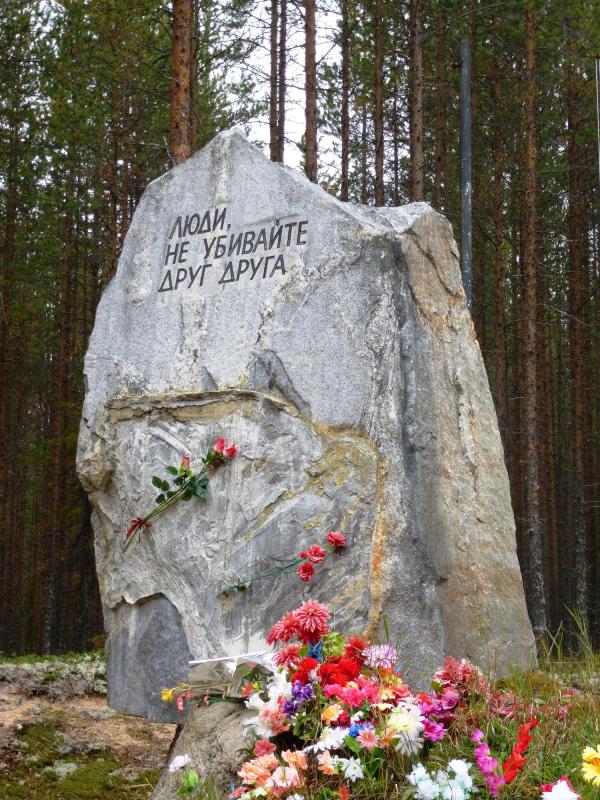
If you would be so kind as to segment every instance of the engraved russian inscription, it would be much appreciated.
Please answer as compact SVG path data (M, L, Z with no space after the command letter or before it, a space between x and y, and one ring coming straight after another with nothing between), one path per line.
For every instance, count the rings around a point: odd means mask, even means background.
M204 287L209 281L223 288L229 284L235 284L266 280L286 275L290 267L290 253L300 253L307 243L309 221L298 217L250 223L241 229L231 231L231 224L227 222L227 206L178 216L169 224L158 293Z

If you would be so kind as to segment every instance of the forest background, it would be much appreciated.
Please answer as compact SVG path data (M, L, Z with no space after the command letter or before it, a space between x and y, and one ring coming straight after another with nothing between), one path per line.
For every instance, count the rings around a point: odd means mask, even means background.
M600 17L597 0L405 0L186 0L37 0L3 0L0 15L0 648L8 654L87 649L103 629L95 570L89 504L74 471L75 450L83 395L83 359L99 296L114 272L131 216L147 183L234 123L242 124L273 160L291 162L343 201L382 205L424 199L447 216L460 236L459 53L461 37L469 35L472 47L474 320L493 392L511 482L519 554L535 633L562 628L568 645L577 625L586 624L596 647L600 646L600 195L593 57L600 48Z

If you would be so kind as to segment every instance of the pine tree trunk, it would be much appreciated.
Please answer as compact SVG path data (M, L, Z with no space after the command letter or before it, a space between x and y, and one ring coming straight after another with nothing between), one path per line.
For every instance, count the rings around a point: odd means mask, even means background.
M2 452L0 459L0 549L2 553L0 560L0 649L7 649L7 635L14 625L11 621L15 619L6 611L11 608L10 574L11 567L10 554L12 549L11 534L8 522L12 491L12 471L10 467L17 455L9 446L14 388L11 392L11 379L15 372L13 368L14 349L12 326L12 309L14 286L18 201L17 167L18 163L18 128L15 121L11 126L9 139L8 167L6 175L4 217L2 235L0 290L0 445Z
M341 179L340 197L342 201L347 202L349 198L349 146L350 132L349 109L350 77L350 42L348 8L348 0L342 0L341 7L341 55L342 59L341 70Z
M305 145L306 149L305 160L305 172L309 180L316 183L318 175L317 152L317 82L316 59L316 0L305 0L305 81L306 109Z
M568 142L569 190L568 227L570 269L569 280L569 351L571 386L573 482L574 493L575 553L575 609L582 624L587 628L588 619L587 552L587 538L585 512L584 424L583 341L584 333L582 321L584 292L583 265L583 243L587 236L583 221L581 176L582 162L578 138L580 134L579 106L581 101L571 85L568 98Z
M443 208L442 187L446 153L446 120L447 114L446 81L445 24L444 16L441 12L437 18L435 84L435 115L436 123L434 168L433 207L440 212Z
M505 323L504 314L504 290L503 286L504 276L503 249L504 234L503 229L503 173L502 142L499 129L496 129L493 141L493 187L494 209L493 213L494 225L494 266L495 288L494 346L495 354L495 402L499 428L504 443L506 443L507 414L506 399L506 361L504 327Z
M423 75L421 29L422 0L410 0L410 51L409 74L409 115L410 161L409 199L411 202L423 200L424 194L423 132Z
M368 202L369 197L368 184L368 172L367 157L368 143L367 110L366 103L363 103L361 111L361 203L365 206Z
M279 62L278 39L279 13L278 0L271 0L270 37L270 86L269 109L270 156L271 161L279 161L278 126L278 80Z
M190 156L191 85L193 9L193 0L172 0L172 49L169 135L168 148L173 166L182 163Z
M384 206L384 136L383 103L383 75L382 10L382 0L375 0L374 7L374 101L373 114L375 145L375 206Z
M278 88L278 119L277 123L278 161L283 163L284 159L285 139L285 131L286 109L285 105L286 97L286 71L287 49L287 0L280 0L281 6L280 18L279 47Z
M191 45L190 72L190 104L189 127L189 138L190 154L193 154L197 149L199 120L198 113L197 97L198 91L198 58L199 36L199 0L192 0L192 22Z
M544 638L546 627L546 610L543 562L543 527L540 504L539 464L537 410L537 250L536 242L537 226L537 142L536 119L536 85L535 80L536 58L535 27L532 0L528 1L526 17L525 55L526 59L525 102L525 143L526 174L524 248L523 257L524 277L524 450L526 491L527 495L526 538L528 545L528 569L529 607L533 630L538 642Z

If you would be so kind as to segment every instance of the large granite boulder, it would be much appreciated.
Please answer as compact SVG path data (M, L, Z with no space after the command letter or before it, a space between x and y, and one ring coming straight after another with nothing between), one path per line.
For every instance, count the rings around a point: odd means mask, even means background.
M216 137L207 147L148 186L133 218L116 275L102 297L85 364L87 390L79 443L78 470L93 505L97 568L108 630L109 703L120 711L168 721L175 712L157 703L159 689L187 676L186 660L259 650L270 624L309 595L331 606L338 629L378 632L384 618L416 682L432 671L448 653L500 670L533 659L533 641L517 558L507 475L485 369L463 293L455 244L448 222L424 203L375 210L341 203L294 171L269 161L235 129ZM210 501L182 503L159 518L123 556L123 535L130 519L153 506L152 476L187 453L198 459L219 435L237 441L241 454L212 478ZM245 592L223 597L222 587L285 563L332 528L348 535L347 551L326 561L309 585L290 575L254 584Z

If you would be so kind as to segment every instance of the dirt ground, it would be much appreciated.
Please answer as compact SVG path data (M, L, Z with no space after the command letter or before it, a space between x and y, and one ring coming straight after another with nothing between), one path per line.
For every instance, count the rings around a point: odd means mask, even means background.
M105 696L89 695L58 701L44 696L28 697L2 685L0 689L0 798L62 798L66 799L95 798L148 797L165 762L177 726L170 724L154 724L140 718L120 715L107 708Z

